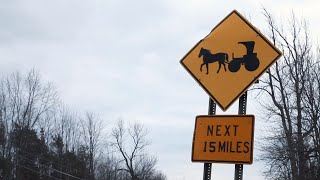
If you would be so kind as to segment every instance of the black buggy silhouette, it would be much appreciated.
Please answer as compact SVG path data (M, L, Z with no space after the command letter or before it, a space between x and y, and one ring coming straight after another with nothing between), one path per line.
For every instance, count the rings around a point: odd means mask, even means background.
M235 58L233 53L232 56L232 61L229 62L228 68L230 72L236 72L240 69L241 65L244 65L246 70L250 71L254 71L258 68L260 63L258 57L257 58L257 53L253 53L253 51L255 43L254 41L247 41L243 42L237 42L246 46L247 52L243 57L239 58Z

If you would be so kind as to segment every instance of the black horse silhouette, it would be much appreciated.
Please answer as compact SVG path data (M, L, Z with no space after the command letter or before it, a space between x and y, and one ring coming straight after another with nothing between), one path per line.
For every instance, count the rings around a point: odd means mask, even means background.
M225 63L228 63L228 54L226 53L222 53L222 52L214 54L211 53L210 50L208 50L203 48L202 47L198 56L200 59L202 55L203 57L203 62L200 67L200 71L202 72L202 66L205 65L206 65L207 73L205 74L208 74L208 64L210 63L219 62L219 67L217 73L219 73L221 67L221 63L224 67L225 72L226 70Z

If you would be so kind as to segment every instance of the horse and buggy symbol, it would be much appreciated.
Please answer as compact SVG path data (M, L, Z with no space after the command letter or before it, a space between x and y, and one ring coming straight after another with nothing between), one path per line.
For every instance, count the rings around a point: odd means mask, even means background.
M213 54L208 50L203 48L202 47L198 56L199 58L203 57L203 62L200 67L200 71L202 72L202 69L203 65L206 65L206 70L207 70L206 74L208 74L209 66L207 66L211 63L217 62L219 63L219 67L217 71L218 74L220 70L222 65L223 65L225 72L226 70L226 64L228 64L228 70L233 73L238 71L241 67L241 65L245 65L244 66L247 71L254 71L259 67L260 63L256 53L253 52L255 43L254 41L246 41L242 42L237 43L242 44L246 47L247 53L241 57L234 57L234 53L232 53L232 59L229 63L228 53L221 52Z

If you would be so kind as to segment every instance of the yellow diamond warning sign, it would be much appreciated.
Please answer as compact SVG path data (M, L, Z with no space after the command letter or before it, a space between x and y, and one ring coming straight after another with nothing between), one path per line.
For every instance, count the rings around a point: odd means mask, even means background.
M262 34L250 23L241 15L235 10L224 19L203 39L199 42L184 56L180 62L183 66L209 95L220 107L221 109L225 111L265 72L266 72L273 63L281 57L281 52Z
M197 116L196 119L194 134L192 150L192 161L195 162L226 163L241 164L252 164L253 158L254 127L254 115L240 115L236 116L232 115L217 115L215 116Z

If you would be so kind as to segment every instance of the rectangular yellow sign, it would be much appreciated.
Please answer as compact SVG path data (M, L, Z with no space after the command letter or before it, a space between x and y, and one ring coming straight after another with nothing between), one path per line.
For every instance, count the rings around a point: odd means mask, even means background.
M212 116L205 115L201 116L197 116L196 119L194 135L193 139L192 156L192 161L195 162L228 163L237 164L252 164L253 158L254 127L254 115L214 115Z

